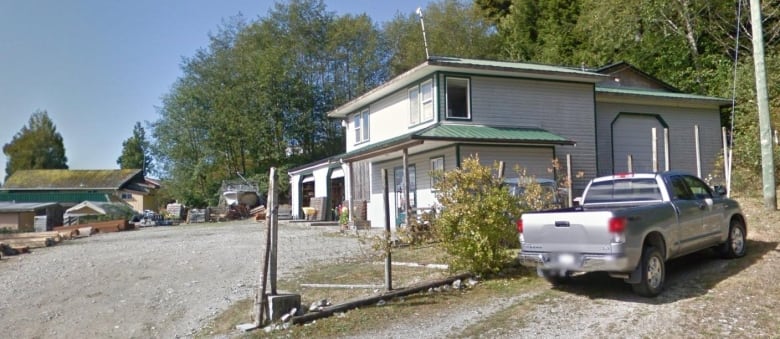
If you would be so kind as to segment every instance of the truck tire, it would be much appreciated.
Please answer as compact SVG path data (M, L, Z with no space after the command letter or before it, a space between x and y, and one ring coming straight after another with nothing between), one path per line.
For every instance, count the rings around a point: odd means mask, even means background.
M558 270L540 270L540 275L549 283L554 286L558 286L566 284L570 279L570 274L567 272L562 272Z
M632 284L632 288L635 293L644 297L654 297L660 294L663 288L665 277L665 261L659 250L653 246L646 246L644 250L640 263L640 270L641 274L639 283Z
M727 241L720 245L719 250L722 257L727 258L736 258L744 256L746 252L746 233L744 224L739 219L732 219L730 223L729 232Z

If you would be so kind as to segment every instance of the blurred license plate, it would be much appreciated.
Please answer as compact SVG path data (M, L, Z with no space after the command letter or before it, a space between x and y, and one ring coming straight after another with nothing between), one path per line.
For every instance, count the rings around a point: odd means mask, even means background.
M558 258L558 262L563 265L569 265L574 264L575 260L574 256L571 254L559 254L557 260Z

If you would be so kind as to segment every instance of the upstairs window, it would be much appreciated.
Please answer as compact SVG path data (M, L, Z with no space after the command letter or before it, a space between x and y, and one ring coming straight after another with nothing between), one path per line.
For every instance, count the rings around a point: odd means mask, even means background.
M369 140L369 110L363 111L363 112L356 114L354 120L355 144L365 142Z
M433 90L432 81L428 80L420 85L421 99L422 122L430 121L433 117Z
M410 106L410 125L417 125L420 121L420 109L419 94L419 90L417 86L413 88L408 90L408 95Z
M434 105L433 100L433 89L432 80L428 80L423 82L419 85L409 89L408 92L409 106L409 121L410 125L418 125L416 124L427 122L433 119L433 109Z
M469 79L465 78L446 78L446 96L447 118L456 119L471 119L470 110L470 97L469 93L470 89Z

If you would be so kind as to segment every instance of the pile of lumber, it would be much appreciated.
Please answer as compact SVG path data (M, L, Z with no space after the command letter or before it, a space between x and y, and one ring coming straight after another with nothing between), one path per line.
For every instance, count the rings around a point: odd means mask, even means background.
M22 233L0 234L0 252L6 255L14 255L28 252L30 248L38 248L52 246L60 242L65 239L69 239L73 236L69 233L62 233L55 231L49 232L32 232Z
M71 232L76 231L78 236L87 236L96 233L106 233L123 231L131 229L135 226L131 224L126 220L119 219L121 220L114 220L108 221L66 226L54 227L54 230L60 232ZM90 229L87 233L87 229Z
M257 221L265 220L266 216L266 210L264 205L260 205L260 206L254 208L250 210L249 214Z

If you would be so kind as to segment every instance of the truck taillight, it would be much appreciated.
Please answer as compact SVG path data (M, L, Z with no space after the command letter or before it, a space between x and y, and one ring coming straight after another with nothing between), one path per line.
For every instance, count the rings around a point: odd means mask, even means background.
M609 220L608 224L608 228L610 233L624 233L627 222L626 218L620 217L614 217Z
M516 222L516 225L518 233L523 233L523 224L522 219L518 219Z

